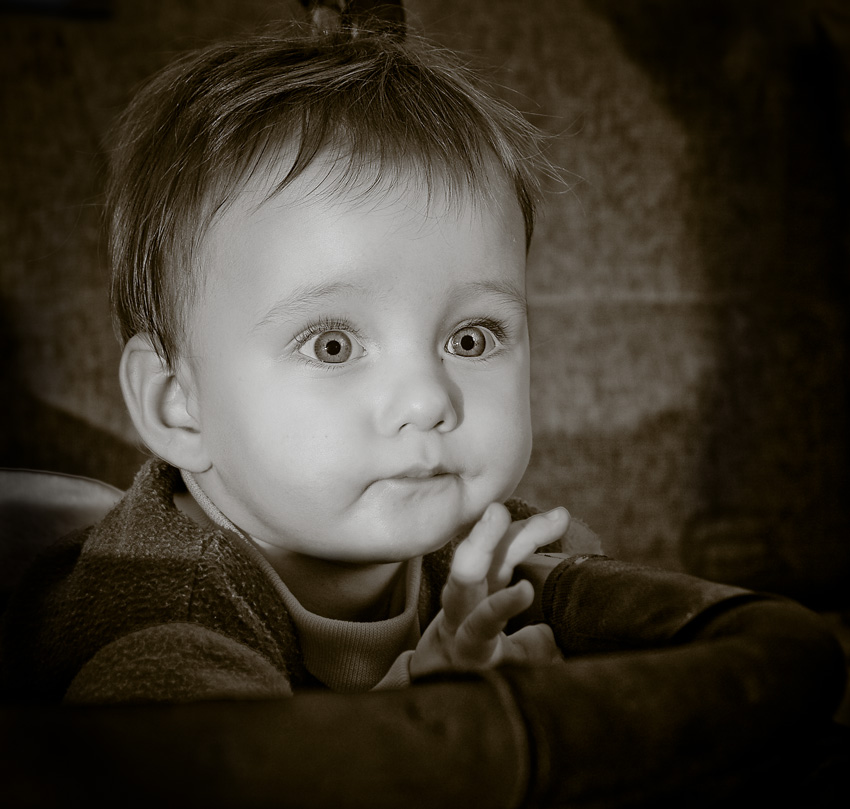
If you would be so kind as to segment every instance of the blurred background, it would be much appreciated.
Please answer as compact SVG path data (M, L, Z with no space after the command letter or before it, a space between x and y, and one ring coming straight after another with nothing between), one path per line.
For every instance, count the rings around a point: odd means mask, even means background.
M848 279L850 244L850 4L836 0L405 0L409 27L466 54L507 98L552 136L551 158L565 170L566 186L551 189L532 249L529 287L533 350L534 456L519 493L541 507L563 504L599 532L610 555L786 593L822 608L850 608L850 542L848 538ZM1 0L2 120L0 127L0 337L2 400L1 466L40 468L97 477L125 489L142 459L116 380L119 349L110 326L100 213L105 131L139 82L182 50L303 14L300 3L263 0Z

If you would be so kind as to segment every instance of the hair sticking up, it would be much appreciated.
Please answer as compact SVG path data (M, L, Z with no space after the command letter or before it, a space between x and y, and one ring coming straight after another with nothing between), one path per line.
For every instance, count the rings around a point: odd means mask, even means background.
M318 34L336 33L345 30L352 36L357 36L359 31L380 32L402 39L406 36L406 21L402 0L299 0L306 10L313 30Z

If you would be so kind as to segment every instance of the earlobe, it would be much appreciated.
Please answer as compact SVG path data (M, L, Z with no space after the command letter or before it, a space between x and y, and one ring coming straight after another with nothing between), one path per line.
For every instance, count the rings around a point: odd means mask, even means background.
M146 335L137 334L128 341L123 352L119 372L122 391L133 422L142 439L153 453L179 468L195 473L207 471L211 464L205 449L200 423L193 411L189 381L168 368Z

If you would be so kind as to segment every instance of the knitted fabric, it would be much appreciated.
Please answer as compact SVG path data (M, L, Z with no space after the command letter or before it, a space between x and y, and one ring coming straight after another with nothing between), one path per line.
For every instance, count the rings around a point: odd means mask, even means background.
M167 701L280 696L301 688L321 685L305 663L305 650L281 581L256 548L232 532L199 525L175 506L174 495L184 489L179 470L153 459L141 469L132 488L100 523L63 539L42 556L26 575L4 614L5 628L0 635L0 690L22 699L88 702ZM447 577L454 548L450 545L409 565L405 610L398 623L406 623L413 602L423 631L440 609L440 594ZM412 635L388 652L379 666L351 663L351 657L321 648L336 641L315 629L317 649L309 649L311 665L333 684L362 689L374 686L383 666L414 641ZM519 501L507 503L515 519L529 516L530 508ZM352 670L335 675L330 669L348 659ZM573 525L564 543L575 543ZM344 634L351 627L334 626Z

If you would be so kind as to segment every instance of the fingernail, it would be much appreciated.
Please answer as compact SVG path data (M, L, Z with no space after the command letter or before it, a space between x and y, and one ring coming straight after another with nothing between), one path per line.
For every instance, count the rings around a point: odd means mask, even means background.
M555 521L559 519L561 514L563 514L566 510L562 507L558 507L551 510L547 513L545 515L546 518L551 521Z

